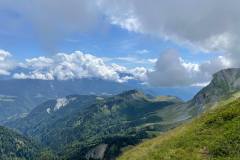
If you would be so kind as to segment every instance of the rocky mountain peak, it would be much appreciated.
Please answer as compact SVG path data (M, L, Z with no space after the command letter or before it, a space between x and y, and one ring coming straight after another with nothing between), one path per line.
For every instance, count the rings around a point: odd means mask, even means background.
M144 96L144 93L138 90L134 89L135 90L130 90L122 93L120 94L118 95L122 97L135 96Z
M240 89L240 68L232 68L228 69L222 70L218 72L213 75L213 79L211 83L217 87L219 87L225 90L230 91L238 89Z
M235 92L236 92L240 91L240 68L233 68L229 69L225 69L218 72L213 75L213 78L210 84L201 90L190 102L190 106L194 106L198 108L198 112L197 113L204 111L207 104L213 104L221 99L230 95Z

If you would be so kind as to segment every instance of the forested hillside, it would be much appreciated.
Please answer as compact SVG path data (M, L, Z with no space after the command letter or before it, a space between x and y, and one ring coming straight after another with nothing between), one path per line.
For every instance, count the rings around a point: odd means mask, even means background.
M189 117L182 116L183 110L177 111L175 107L184 102L175 97L165 96L159 97L155 97L148 95L136 90L131 90L118 95L109 97L99 96L71 96L46 102L34 109L27 117L8 124L8 126L17 129L27 136L31 137L54 150L61 156L67 159L73 159L77 157L101 159L105 158L109 159L114 157L121 153L121 149L130 145L134 145L146 138L150 138L161 133L177 126L187 120Z
M3 160L16 160L14 159L21 160L31 160L38 156L39 156L40 151L40 147L37 145L32 141L28 139L23 136L3 127L0 127L0 159Z

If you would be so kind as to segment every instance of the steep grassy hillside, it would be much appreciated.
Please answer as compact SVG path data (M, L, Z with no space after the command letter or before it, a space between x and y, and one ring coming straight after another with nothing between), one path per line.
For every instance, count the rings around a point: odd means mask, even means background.
M122 156L117 159L122 160L240 160L240 133L239 135L240 128L240 99L232 100L235 98L230 98L230 99L219 104L216 108L205 113L191 122L164 134L156 138L147 141L125 152Z

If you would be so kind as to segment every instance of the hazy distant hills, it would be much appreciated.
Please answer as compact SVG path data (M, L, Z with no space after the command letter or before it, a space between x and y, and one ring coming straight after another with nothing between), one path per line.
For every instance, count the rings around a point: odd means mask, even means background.
M104 80L98 79L90 79L68 80L64 81L52 80L32 80L28 79L22 80L6 79L4 80L0 80L0 123L16 119L16 118L23 117L28 113L35 107L40 104L48 100L75 94L86 95L112 95L117 94L124 91L136 88L150 94L157 95L178 95L183 98L190 97L195 93L198 88L186 88L182 89L176 88L155 88L146 86L141 84L137 81L130 81L126 83L119 83L111 81Z
M0 122L2 122L13 119L23 116L28 113L35 107L40 104L50 99L54 99L60 97L62 97L73 94L107 94L105 95L112 94L116 94L132 87L127 85L114 82L97 79L82 79L80 80L57 81L45 80L1 80L0 83Z

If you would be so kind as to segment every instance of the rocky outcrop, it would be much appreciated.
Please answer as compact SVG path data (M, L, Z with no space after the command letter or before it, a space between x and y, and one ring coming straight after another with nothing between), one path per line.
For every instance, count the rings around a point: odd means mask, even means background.
M97 146L92 149L87 153L86 158L86 159L90 160L91 159L103 159L105 154L105 152L107 148L108 145L106 144L101 144Z
M240 91L240 69L238 68L231 68L233 69L228 69L222 70L218 72L213 75L213 78L210 84L204 88L190 101L188 103L189 106L193 106L195 109L194 115L202 112L206 110L207 104L213 104L215 103L224 97L228 96L235 92Z

